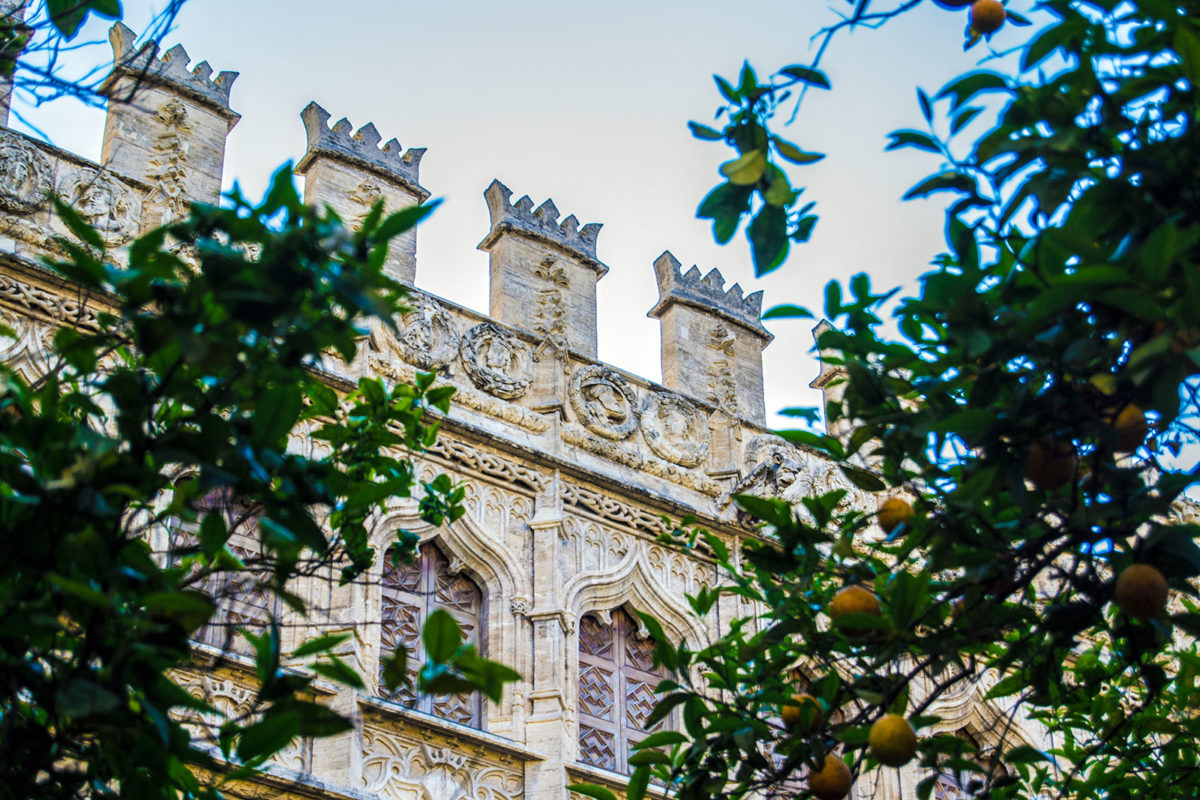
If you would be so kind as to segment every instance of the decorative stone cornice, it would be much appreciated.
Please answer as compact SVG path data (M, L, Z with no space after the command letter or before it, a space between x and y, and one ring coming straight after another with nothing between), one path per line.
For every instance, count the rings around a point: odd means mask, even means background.
M558 222L559 212L550 198L535 209L529 195L524 195L514 203L510 202L513 192L497 180L493 180L484 193L490 216L491 231L478 248L487 251L502 233L510 231L521 233L549 243L574 255L597 271L601 277L608 268L596 259L596 244L602 223L590 223L582 226L573 214Z
M225 118L235 121L241 117L230 109L230 90L239 73L231 71L221 71L215 79L210 79L214 69L206 61L202 61L191 70L187 69L190 59L183 46L177 44L157 59L159 44L152 40L136 47L136 33L118 21L108 32L114 56L114 70L101 86L100 93L111 98L116 94L117 78L124 77L168 86L204 104Z
M379 144L382 138L373 123L368 123L354 132L352 124L344 116L330 128L328 124L331 114L315 102L310 102L301 113L307 136L307 151L297 166L297 172L303 175L318 156L326 156L352 164L406 187L424 201L431 194L419 184L419 166L427 148L410 148L406 152L395 138L388 140L381 148Z
M740 285L736 283L726 291L724 278L718 269L714 268L702 277L699 269L694 265L685 274L681 270L681 263L668 251L664 251L653 264L659 290L660 300L647 315L657 319L671 303L681 303L712 313L749 330L769 342L773 337L760 323L762 300L761 290L744 297Z

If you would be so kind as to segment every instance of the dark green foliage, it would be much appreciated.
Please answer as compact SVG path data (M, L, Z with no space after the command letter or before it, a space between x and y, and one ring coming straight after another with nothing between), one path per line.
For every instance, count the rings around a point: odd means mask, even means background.
M918 91L917 107L928 129L894 131L887 148L910 147L938 154L944 163L906 195L947 197L946 251L922 279L918 296L894 301L861 275L826 291L826 314L837 326L818 342L844 371L845 400L826 409L828 422L852 419L855 433L841 440L797 430L784 437L823 450L842 465L850 483L913 499L917 515L886 538L870 531L871 516L840 506L837 494L806 500L800 516L779 502L739 497L741 506L766 523L767 538L717 560L731 578L721 593L750 598L766 610L695 654L663 642L659 661L674 666L659 707L684 707L684 739L654 740L659 755L639 759L638 782L653 772L686 799L797 789L785 781L834 750L847 755L857 774L876 765L865 745L870 724L886 711L904 714L919 729L937 721L927 714L939 695L987 675L980 689L1052 731L1054 749L1044 753L1020 741L1003 718L983 736L984 752L957 736L924 736L917 759L929 776L915 794L928 798L936 771L978 781L985 797L1192 798L1200 794L1197 578L1200 574L1200 530L1177 504L1196 480L1200 373L1200 94L1200 6L1193 0L1043 0L1028 34L1002 29L1006 37L1028 36L1013 75L980 69L958 77L933 96ZM747 152L768 153L771 89L744 76L738 88L718 82L734 116L721 137L739 153L701 209L724 242L753 209L747 187L761 197L772 163L747 160ZM1114 603L1114 577L1133 562L1154 565L1168 579L1173 606L1149 621L1132 620ZM778 722L782 703L801 688L821 700L831 721L813 735L793 736ZM1076 458L1061 488L1045 491L1026 481L1029 452L1056 452L1050 442ZM825 612L835 592L851 583L869 587L881 602L882 616L849 615L832 622ZM1123 451L1113 420L1131 404L1146 412L1152 434L1132 455ZM865 0L829 30L881 24L914 4ZM952 138L987 119L989 128L968 148L950 145ZM748 231L756 253L776 257L754 216ZM683 529L667 539L689 551L703 532ZM700 616L714 606L709 593L690 600ZM898 338L882 326L885 311L895 315ZM1010 24L1026 22L1009 7Z
M133 243L126 268L107 260L98 237L68 206L58 212L80 241L63 243L68 257L50 266L79 285L80 295L113 307L97 330L62 330L54 339L59 358L50 372L31 385L7 368L0 369L0 772L0 797L186 797L213 793L198 786L190 770L210 763L213 753L179 721L183 711L215 713L178 686L174 670L194 665L189 640L214 614L211 576L237 574L270 591L294 612L303 613L305 604L287 589L299 574L354 580L373 563L367 528L390 498L409 496L414 488L412 461L437 435L430 409L447 410L448 392L429 389L433 376L390 387L373 378L333 388L317 367L331 352L350 362L371 316L389 323L402 308L404 289L381 272L388 241L431 211L431 205L385 217L376 209L356 232L344 228L334 213L304 207L285 168L278 173L265 201L255 207L235 193L228 208L196 206L188 216ZM298 736L324 736L344 730L350 723L305 694L315 676L358 689L363 679L333 652L341 638L323 636L284 653L277 624L260 633L241 632L253 645L259 696L246 716L224 720L215 743L226 758L253 768ZM454 675L454 683L422 679L422 691L482 691L494 699L514 673L480 657L435 613L427 672ZM215 494L254 509L260 547L244 561L229 548L231 529L216 512L201 515L197 499ZM442 477L423 487L431 521L461 516L462 489ZM302 456L286 446L299 424L324 446L321 455ZM167 532L185 525L196 532L195 544L166 553ZM298 657L317 658L306 668L284 668ZM414 537L401 535L401 544L411 556Z

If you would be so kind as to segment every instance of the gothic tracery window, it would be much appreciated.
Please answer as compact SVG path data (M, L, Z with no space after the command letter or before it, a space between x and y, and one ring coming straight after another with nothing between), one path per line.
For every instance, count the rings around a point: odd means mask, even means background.
M585 615L579 625L579 678L578 682L579 738L579 760L584 763L616 771L629 772L630 747L650 733L665 728L666 720L646 731L645 724L655 704L654 688L665 675L653 665L654 642L648 637L639 639L637 625L625 610L619 609L611 614L611 623L605 624L595 615Z
M426 618L436 607L446 610L458 621L468 642L483 650L482 611L482 594L474 582L464 575L451 575L448 561L434 543L426 543L420 547L413 563L394 565L391 550L384 556L384 569L381 584L381 651L386 656L402 646L408 650L408 682L398 687L388 698L407 707L451 721L475 727L480 727L482 707L479 692L470 695L418 696L414 690L417 672L425 658L419 634Z
M196 632L194 640L227 651L253 655L253 646L239 631L244 630L254 634L260 634L278 613L278 600L266 584L270 581L269 569L255 561L258 548L258 508L234 496L223 486L211 490L192 501L201 521L208 514L221 514L229 534L226 549L248 566L245 570L213 572L204 577L197 587L211 596L217 608L208 623ZM198 547L199 523L180 524L171 531L170 549L174 554Z

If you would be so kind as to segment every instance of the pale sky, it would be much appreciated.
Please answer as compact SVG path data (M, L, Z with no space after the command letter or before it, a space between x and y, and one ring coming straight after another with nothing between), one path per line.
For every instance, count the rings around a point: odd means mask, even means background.
M690 138L686 121L710 122L719 101L711 74L735 78L744 57L763 75L790 63L809 63L813 33L833 19L830 8L849 9L843 0L653 2L618 0L595 4L535 0L442 2L189 0L164 46L182 43L194 61L241 73L232 90L232 107L244 116L228 139L225 185L239 181L250 197L259 197L276 166L304 154L304 132L298 113L312 99L357 128L369 122L406 147L427 147L420 182L445 203L418 231L417 286L470 308L487 311L487 256L474 248L489 228L482 192L494 177L538 204L550 196L563 214L602 224L597 254L611 269L599 285L599 357L655 381L661 379L658 323L644 316L658 298L650 264L666 248L685 265L720 269L728 283L766 292L764 306L794 302L820 313L826 281L867 270L877 287L910 285L942 248L943 215L937 201L899 202L904 191L939 165L936 156L911 152L883 153L889 130L922 126L914 87L935 91L952 76L975 65L983 52L961 52L965 12L951 13L928 4L880 31L862 30L835 40L823 64L834 91L810 93L796 123L782 133L804 148L829 154L819 165L791 170L793 185L805 186L821 217L810 244L793 248L786 265L765 279L755 279L743 233L723 248L714 243L708 222L694 218L698 202L718 181L717 167L732 151ZM820 397L806 386L817 372L808 321L768 321L776 339L763 354L769 424L792 425L771 412L791 405L817 405ZM96 160L99 152L104 113L69 100L22 112L56 144ZM127 0L127 25L141 32L155 3ZM1024 31L1001 31L993 42L1001 48L1021 41ZM80 55L96 63L112 58L107 42ZM94 21L82 38L105 39L108 24Z

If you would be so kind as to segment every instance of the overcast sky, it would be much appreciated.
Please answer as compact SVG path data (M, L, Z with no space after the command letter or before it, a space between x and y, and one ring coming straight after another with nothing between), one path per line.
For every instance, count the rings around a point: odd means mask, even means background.
M904 191L939 165L936 156L916 153L883 153L887 131L921 125L914 87L934 90L979 60L980 51L961 52L965 12L951 13L929 4L878 31L860 31L836 39L823 63L835 91L811 94L786 136L806 149L828 153L825 162L792 171L793 185L805 186L821 217L811 243L797 248L777 274L755 280L743 234L725 247L715 245L707 222L695 219L696 205L718 181L717 166L730 155L724 146L691 139L686 121L710 122L719 100L710 75L734 77L746 57L762 74L812 58L812 35L848 4L840 0L654 2L650 0L609 0L603 4L538 0L444 2L189 0L164 44L183 43L193 60L241 73L232 91L232 107L244 116L228 139L225 184L237 181L256 198L279 163L302 156L305 136L298 112L312 99L358 127L368 122L406 147L427 147L420 182L445 203L419 230L417 286L471 308L487 311L487 256L474 248L489 228L482 192L494 177L538 203L551 196L562 214L604 224L597 252L611 270L599 285L599 358L657 381L661 379L657 322L644 316L658 298L650 264L666 248L686 266L719 267L729 283L765 292L765 306L792 302L820 311L825 282L867 270L878 287L912 283L942 246L942 213L935 201L899 202ZM817 373L808 321L768 322L777 339L764 353L767 414L791 405L816 405L820 399L806 385ZM58 145L95 159L99 154L104 113L70 100L21 112ZM127 23L140 32L152 15L152 3L127 0ZM97 63L112 57L105 42L75 57ZM1022 32L1001 31L994 43L1001 47L1018 42ZM87 27L83 38L104 39L106 22Z

